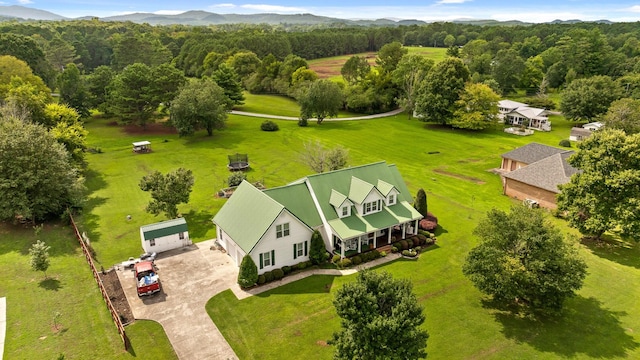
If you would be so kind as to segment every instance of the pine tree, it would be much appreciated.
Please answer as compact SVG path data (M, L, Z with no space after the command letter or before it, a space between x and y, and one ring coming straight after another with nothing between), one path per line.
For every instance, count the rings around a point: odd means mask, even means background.
M247 288L253 286L257 282L258 278L258 272L257 267L251 256L245 254L240 266L237 283L243 288Z

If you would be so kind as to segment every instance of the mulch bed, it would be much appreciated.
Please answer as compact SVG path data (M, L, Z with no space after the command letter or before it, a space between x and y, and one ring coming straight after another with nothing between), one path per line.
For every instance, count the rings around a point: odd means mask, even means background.
M135 319L124 292L118 277L116 271L112 269L104 274L98 273L101 279L112 303L120 317L121 320L124 325L128 324L134 321Z

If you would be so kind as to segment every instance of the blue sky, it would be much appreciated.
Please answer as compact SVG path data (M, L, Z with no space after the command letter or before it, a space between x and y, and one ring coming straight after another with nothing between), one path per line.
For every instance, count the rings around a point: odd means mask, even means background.
M529 22L545 22L557 19L565 20L578 19L587 21L605 19L616 21L640 21L640 0L633 1L617 0L606 1L576 0L536 0L532 1L474 0L398 0L394 1L362 0L348 2L336 0L296 0L263 0L235 1L223 0L217 1L195 0L173 1L163 0L0 0L0 5L21 5L50 11L67 17L94 16L102 17L137 12L149 12L161 14L175 14L190 10L203 10L223 14L229 13L246 14L268 12L286 14L309 13L325 16L352 19L370 19L383 18L416 19L427 21L442 21L460 19L472 19L519 20Z

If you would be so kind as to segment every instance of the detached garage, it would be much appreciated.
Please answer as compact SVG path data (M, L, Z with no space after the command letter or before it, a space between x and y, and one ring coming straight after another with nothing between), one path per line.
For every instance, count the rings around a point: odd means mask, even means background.
M161 252L179 248L190 245L191 243L188 232L188 227L184 218L178 218L140 227L140 235L142 247L145 252Z

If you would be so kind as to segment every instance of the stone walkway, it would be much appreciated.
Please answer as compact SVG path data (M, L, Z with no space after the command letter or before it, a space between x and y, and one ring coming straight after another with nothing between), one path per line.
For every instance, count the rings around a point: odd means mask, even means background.
M241 300L261 293L299 280L314 275L328 275L341 276L354 274L361 270L367 269L373 267L395 260L402 256L398 253L391 253L386 256L360 265L355 268L343 270L331 269L316 269L304 271L291 275L287 276L280 280L271 282L260 286L245 290L241 289L237 283L236 283L231 286L231 290L239 300Z

